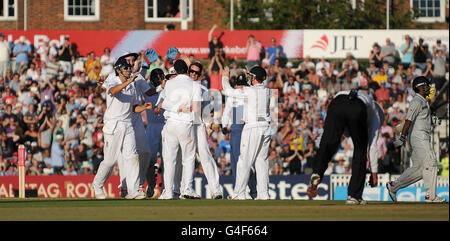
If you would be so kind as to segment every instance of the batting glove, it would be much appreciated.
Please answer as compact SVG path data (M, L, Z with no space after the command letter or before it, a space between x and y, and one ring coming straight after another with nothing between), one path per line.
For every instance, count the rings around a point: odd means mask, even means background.
M177 48L175 47L170 47L168 50L166 55L169 59L173 60L177 60L180 56L181 55Z
M151 48L146 50L143 57L144 57L144 61L142 63L142 67L145 68L149 68L151 63L152 63L156 62L158 58L158 54L157 53L154 49Z
M403 136L401 136L397 138L393 143L395 147L398 147L403 146L406 140L407 139Z

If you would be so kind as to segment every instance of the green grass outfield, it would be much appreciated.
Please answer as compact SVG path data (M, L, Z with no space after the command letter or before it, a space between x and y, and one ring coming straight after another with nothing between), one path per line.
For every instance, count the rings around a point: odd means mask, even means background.
M18 199L6 198L0 200L0 221L108 221L112 220L123 221L153 221L158 220L185 221L189 220L196 221L354 221L358 220L365 221L449 221L449 204L443 204L408 202L378 202L374 201L364 206L357 206L345 205L344 201L318 201L284 200L257 201L251 200L240 201L218 200L135 200L113 199L100 200L90 199L62 199L36 198Z

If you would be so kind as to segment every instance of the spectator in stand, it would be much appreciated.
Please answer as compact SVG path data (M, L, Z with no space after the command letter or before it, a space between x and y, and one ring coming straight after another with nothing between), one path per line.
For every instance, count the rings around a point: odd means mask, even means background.
M14 73L16 74L13 74L13 79L9 82L9 86L12 91L14 91L14 93L19 94L20 90L20 86L22 81L20 79L20 75L18 73Z
M67 75L71 75L72 73L72 59L74 55L71 44L69 40L69 36L65 36L62 44L58 51L58 58L62 68L62 71Z
M284 83L283 90L282 94L287 95L292 90L294 90L297 95L300 93L300 89L299 82L295 81L294 76L293 77L292 75L288 77L288 81Z
M358 62L349 51L346 55L346 58L342 64L342 69L344 69L346 65L349 71L353 69L357 71L359 70L359 66Z
M315 66L315 72L320 76L318 77L323 77L325 73L328 76L330 72L330 64L325 58L325 56L322 56L320 60ZM324 68L325 72L322 71Z
M309 74L306 76L313 85L314 83L314 86L318 87L319 85L320 79L318 73L317 75L314 67L310 67L309 70Z
M42 106L40 116L39 114L38 120L40 139L41 148L43 149L50 148L52 139L52 131L55 125L55 118L52 107L50 103L51 102L44 102Z
M209 64L208 68L208 72L210 81L209 86L210 93L210 97L212 97L212 106L214 113L214 118L216 123L218 123L218 121L221 117L222 105L222 96L220 92L221 90L222 92L222 76L221 74L223 70L223 62L222 62L220 57L219 56L219 52L216 52L215 56L212 58Z
M88 161L84 161L82 164L81 168L80 166L80 171L78 173L82 175L89 175L96 174L92 172L92 166Z
M296 78L298 82L301 82L303 78L307 76L308 73L309 75L309 72L307 68L307 65L305 63L301 63L299 66L298 70L295 73Z
M395 84L401 85L402 83L402 75L405 75L406 73L405 68L404 70L403 64L398 64L397 67L397 69L392 81L392 83L397 83Z
M372 49L369 55L369 61L374 63L374 67L379 68L383 67L382 66L383 56L381 52L380 47L377 43L374 43L373 47L372 45Z
M210 30L208 34L209 53L208 58L210 59L216 55L216 48L221 49L223 49L223 44L220 40L221 37L223 36L224 32L223 32L218 36L213 35L213 34L215 30L218 26L217 24L214 24Z
M336 155L339 157L336 157L338 164L335 166L334 171L335 174L346 174L345 165L344 163L347 163L348 161L343 159L345 158L344 155L339 155L339 153Z
M48 37L45 37L42 43L43 44L40 44L37 50L37 54L39 55L41 61L45 63L46 63L49 61L50 49L49 41Z
M304 94L307 92L305 91L312 91L316 90L317 87L311 82L309 81L308 77L304 77L302 83L301 81L299 85L300 89L300 92Z
M219 175L221 175L228 176L232 174L231 163L229 162L227 162L226 158L222 157L219 160L219 164L220 164L218 168L219 170Z
M376 99L377 102L381 102L385 105L389 102L390 98L389 93L390 95L390 91L386 86L387 82L385 81L381 81L381 83L380 88L375 91L375 95Z
M9 42L5 40L5 35L2 33L0 33L0 76L2 77L6 76L6 73L9 68L10 70L10 62L9 64L11 51L9 44Z
M322 87L320 88L323 89L326 85L327 87L327 82L328 84L331 80L331 75L329 75L326 69L327 68L321 68L320 71L320 76L318 72L317 74L319 75L319 83L320 83Z
M57 135L56 138L51 147L51 168L53 169L53 173L55 174L62 175L62 171L64 167L66 162L65 155L65 151L69 150L64 148L64 137L61 135Z
M372 79L377 73L378 75L379 69L375 66L375 62L374 60L370 60L369 63L369 67L367 68L367 72Z
M46 74L47 78L51 79L54 78L58 78L60 74L58 73L62 72L63 69L61 64L57 61L57 57L52 55L51 54L49 58L50 60L46 65Z
M389 116L387 115L385 115L385 119L380 129L380 134L382 134L386 133L392 138L394 138L394 133L393 129L389 124L388 120Z
M112 55L111 57L111 52L110 48L106 48L104 49L104 53L101 57L100 60L101 68L100 77L106 78L109 74L114 72L113 68L113 64L114 64L116 60Z
M292 175L297 175L302 174L302 171L301 166L302 168L303 153L301 150L300 144L298 140L294 139L292 142L292 147L288 153L285 160L289 163L288 168L289 166L289 173Z
M315 68L315 64L311 59L310 55L306 55L303 61L300 65L304 64L306 69L309 71L310 68Z
M398 89L398 85L395 83L391 83L391 85L389 89L390 104L393 104L398 98L399 95L400 97L403 93L402 91Z
M270 175L282 175L282 169L280 168L282 165L282 160L276 150L272 149L270 152L268 159L269 163L269 171Z
M326 88L327 92L332 95L333 95L342 90L340 82L337 81L336 76L337 75L332 75L330 79L330 82L327 83Z
M25 36L20 36L17 42L14 47L13 51L13 55L16 59L15 70L18 73L22 73L28 66L29 60L27 59L31 56L32 52L30 45L26 43L26 41Z
M355 89L359 86L357 84L352 81L353 77L357 74L357 71L353 70L351 70L348 74L344 75L346 76L346 80L341 85L342 90L348 90Z
M427 59L426 62L426 67L424 73L421 75L424 76L431 80L434 79L435 75L433 70L433 66L432 61L431 59Z
M88 54L88 57L85 63L84 68L85 66L84 71L87 75L89 81L94 82L95 82L99 79L102 66L99 59L97 57L96 59L95 53L96 52L92 51Z
M68 164L67 166L66 164L66 169L62 171L62 175L68 176L69 175L78 175L78 173L77 172L72 164Z
M247 60L247 65L248 69L250 69L255 65L259 65L260 63L260 54L262 49L262 45L259 41L255 40L255 39L254 35L249 35L246 46L245 51L247 55L246 62Z
M417 67L423 71L425 70L426 66L426 61L428 53L428 47L424 45L424 41L423 38L420 38L418 42L418 44L414 43L414 49L413 47L414 53L414 62L416 63Z
M391 42L390 38L386 38L386 45L382 46L381 50L382 58L383 61L388 61L386 62L390 65L388 66L394 66L396 63L397 58L398 58L396 49L395 44Z
M36 105L33 103L32 103L28 105L28 109L24 116L24 119L23 119L26 124L30 126L30 125L34 124L36 127L39 119L39 114L36 109Z
M225 135L225 138L220 141L219 144L219 148L220 148L224 151L222 152L226 155L229 155L230 153L231 148L230 143L230 133L227 132ZM227 159L229 159L228 157Z
M64 133L65 140L64 141L65 145L67 145L69 149L76 149L80 143L80 133L76 119L71 118L69 123L69 127Z
M271 45L266 49L265 54L265 58L269 60L270 64L270 65L274 65L276 59L284 58L285 56L284 51L283 53L283 48L281 45L277 45L276 39L273 36L271 40Z
M407 33L405 36L405 41L400 47L400 51L402 55L401 59L401 63L404 67L405 69L409 68L410 64L414 61L414 49L413 42L411 38Z
M373 77L373 81L374 81L379 85L381 85L381 82L387 82L387 78L388 76L384 69L385 68L380 68L378 74L377 74Z
M74 56L73 72L79 71L80 73L84 71L84 60L82 60L78 54Z
M435 88L436 88L438 92L446 81L445 77L446 71L447 73L446 66L446 58L445 51L443 47L439 47L436 51L437 54L435 54L434 59L434 65L433 69L434 73L435 76L434 76L433 80L435 84Z
M423 72L421 68L418 68L417 64L414 62L412 62L409 69L412 75L409 80L411 81L414 78L418 76L421 76Z

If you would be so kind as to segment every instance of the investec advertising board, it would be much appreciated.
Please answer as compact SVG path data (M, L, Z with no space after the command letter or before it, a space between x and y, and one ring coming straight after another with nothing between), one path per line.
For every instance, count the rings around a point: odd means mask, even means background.
M419 38L423 38L425 43L429 45L430 52L433 45L436 45L436 40L440 39L444 45L449 46L449 35L448 30L330 30L304 30L303 55L306 56L308 55L312 58L321 58L322 56L326 58L345 58L347 53L350 52L356 58L360 58L367 59L374 43L378 43L378 45L382 46L386 44L386 38L390 38L391 41L399 51L400 46L405 42L404 38L407 34L411 36L414 42L418 42Z
M25 187L28 190L37 190L37 197L46 198L90 198L94 197L92 185L93 175L65 176L54 175L50 176L27 176ZM271 199L302 200L308 200L309 198L306 194L310 176L304 175L292 175L290 176L270 176L269 183L269 194ZM14 197L15 190L18 190L18 176L4 176L0 178L0 198L9 198ZM120 198L119 179L117 175L111 175L103 188L109 198ZM195 192L205 198L210 198L211 196L206 178L202 175L196 175L194 178L193 187ZM319 193L315 200L330 200L330 178L326 175L318 188ZM220 183L226 197L233 192L234 179L231 176L220 176ZM250 197L247 192L248 198Z
M397 201L405 201L414 202L425 201L425 196L426 194L424 186L418 187L410 186L399 190L397 193ZM392 201L386 188L382 186L373 188L366 186L363 193L363 199L369 201ZM347 200L347 190L348 186L338 186L334 188L333 200ZM449 187L448 186L444 187L436 187L436 194L440 197L449 200Z

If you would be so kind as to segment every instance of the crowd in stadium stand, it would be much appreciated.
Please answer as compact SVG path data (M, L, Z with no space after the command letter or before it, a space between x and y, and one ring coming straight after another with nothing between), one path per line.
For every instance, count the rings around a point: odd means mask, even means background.
M270 46L264 46L252 35L247 41L247 59L228 58L219 39L213 36L209 38L210 58L201 60L205 67L200 81L212 91L221 92L221 72L224 66L231 66L231 81L248 67L258 63L268 71L268 87L275 91L278 103L278 118L272 125L273 136L269 152L270 175L284 175L311 174L313 161L319 146L328 104L338 91L356 88L368 88L386 113L378 143L379 173L399 174L402 170L401 155L393 145L394 132L393 127L402 121L414 93L409 85L414 76L423 75L431 77L436 89L440 88L448 77L448 50L440 42L428 43L421 40L411 40L407 34L403 43L393 43L386 37L386 43L373 43L373 49L367 49L367 58L363 60L355 59L350 51L345 59L311 59L309 55L301 59L287 59L282 47L274 37ZM94 94L97 81L111 73L115 58L110 55L110 49L105 47L103 56L95 56L94 51L83 57L72 48L68 36L60 46L49 45L47 41L37 48L26 43L22 36L14 44L5 40L4 35L0 33L0 155L0 176L18 175L18 145L22 143L26 148L26 175L69 175L94 174L103 158L103 114L106 108L105 96ZM217 122L209 139L210 148L217 163L220 175L231 175L229 134L222 132L222 125ZM351 138L343 136L341 144L326 173L350 174L353 149ZM162 56L156 65L167 72L172 63ZM442 172L448 174L448 150L438 154L440 159L447 159L447 163ZM201 165L197 162L196 173L202 173ZM119 174L116 167L113 174Z

